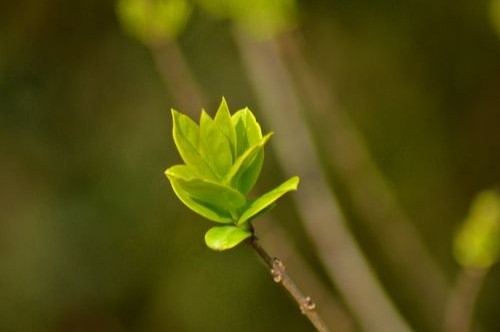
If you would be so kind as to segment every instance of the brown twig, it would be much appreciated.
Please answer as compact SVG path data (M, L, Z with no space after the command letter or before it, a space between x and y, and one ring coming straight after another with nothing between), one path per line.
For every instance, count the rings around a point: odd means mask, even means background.
M450 296L445 315L444 327L443 328L444 332L469 332L473 330L474 326L474 321L473 319L475 306L488 269L478 269L464 268L458 275L455 287Z
M360 213L360 220L375 240L395 276L411 297L415 305L421 308L426 324L435 329L441 324L442 310L445 305L446 297L451 287L443 271L421 237L415 223L401 207L390 182L379 169L371 154L362 134L356 127L348 113L337 100L331 78L326 82L320 73L315 71L313 67L307 60L299 33L290 32L281 36L277 41L279 52L290 72L299 93L309 102L306 115L317 134L318 139L328 143L323 146L326 163L344 185L356 211Z
M298 304L302 312L310 321L319 332L329 332L330 330L319 315L316 309L316 305L309 296L305 296L293 280L286 271L284 263L279 259L275 257L271 257L267 252L260 244L256 236L252 236L245 242L253 248L271 270L271 273L275 282L281 284Z
M273 144L276 149L276 155L287 175L299 174L302 178L301 189L294 196L298 213L302 218L305 227L312 239L319 258L329 276L335 283L352 313L359 322L362 329L367 331L382 332L390 331L407 332L413 331L405 319L399 312L378 279L349 228L334 191L328 184L328 179L312 137L311 129L303 119L300 101L277 49L276 43L272 41L254 41L237 30L234 36L251 83L256 90L258 99L266 122L270 124L282 138Z
M175 106L192 115L198 114L199 110L203 107L205 98L200 87L195 79L185 58L177 43L173 41L155 40L148 45L153 57L153 60L160 76L175 102Z
M335 332L360 332L359 328L340 300L331 294L332 290L327 280L320 278L297 248L289 237L290 236L270 214L259 217L259 239L260 243L264 243L267 250L277 255L283 261L287 262L287 272L293 275L295 282L300 285L302 289L306 289L308 295L312 297L317 305L322 309L319 312L324 321L327 326L335 327Z

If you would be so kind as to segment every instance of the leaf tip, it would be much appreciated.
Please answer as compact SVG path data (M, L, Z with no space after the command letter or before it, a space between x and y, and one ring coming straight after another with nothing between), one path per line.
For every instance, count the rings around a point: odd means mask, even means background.
M171 181L175 180L175 175L172 173L171 168L169 168L165 170L164 173L166 177L169 181Z
M291 182L293 190L297 190L298 186L300 182L300 178L297 176L292 176L294 177L290 178L290 182Z
M274 132L270 131L272 132L267 133L263 138L264 142L267 142L274 134Z
M200 124L207 121L208 120L213 120L212 118L204 108L202 108L200 118Z
M170 180L174 179L175 177L176 179L175 173L174 175L173 168L176 166L174 166L167 168L164 172L165 176Z
M216 112L215 119L226 116L229 118L231 117L228 104L224 96L223 96L220 103L218 108Z

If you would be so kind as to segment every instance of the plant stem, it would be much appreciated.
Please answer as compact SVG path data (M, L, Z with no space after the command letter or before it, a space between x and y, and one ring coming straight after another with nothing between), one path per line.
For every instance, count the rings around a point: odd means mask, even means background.
M444 328L442 329L446 332L469 332L473 330L474 326L474 320L473 319L475 306L488 269L480 269L464 268L458 275L455 288L450 296L445 315Z
M302 178L301 189L293 197L296 203L297 210L314 244L320 260L329 276L343 296L348 307L360 324L363 330L377 332L412 332L411 328L391 300L349 229L347 220L341 209L335 192L332 188L313 137L311 129L303 118L301 103L274 41L255 41L237 30L234 36L251 83L256 90L262 110L261 114L282 138L274 143L277 158L287 175L299 174Z
M436 330L441 324L442 310L451 287L443 271L421 237L415 223L401 207L390 182L383 174L372 157L365 139L335 95L335 87L330 77L327 83L306 59L303 43L298 33L289 32L280 36L278 40L278 51L291 73L298 91L309 102L306 114L319 139L324 142L323 147L326 164L344 185L356 211L360 213L360 220L376 242L378 247L391 268L391 272L417 306L422 310L426 324Z
M266 244L265 246L268 252L278 253L281 260L286 262L288 267L293 267L293 272L287 271L292 274L296 283L301 285L301 288L307 290L308 295L312 297L321 310L319 312L326 325L331 327L335 326L335 332L359 332L360 330L350 313L349 314L342 303L331 294L332 290L329 286L327 281L319 277L317 274L292 242L287 233L271 215L269 214L259 217L259 241Z
M281 284L298 304L302 312L310 321L319 332L329 332L330 330L326 325L316 310L316 306L312 299L308 296L305 296L293 280L288 274L285 269L285 266L281 260L275 257L271 257L267 252L260 244L258 239L256 236L252 236L245 242L253 248L271 270L271 273L275 282Z
M199 110L203 107L205 98L199 85L195 79L185 58L177 43L173 41L155 40L148 45L153 57L153 60L163 82L177 105L175 106L192 115L198 114Z

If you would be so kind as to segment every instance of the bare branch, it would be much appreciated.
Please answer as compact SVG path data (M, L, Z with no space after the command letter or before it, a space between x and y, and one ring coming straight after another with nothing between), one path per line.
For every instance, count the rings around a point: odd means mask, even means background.
M285 265L280 259L270 256L264 248L260 244L256 236L253 236L245 242L253 248L271 270L271 273L275 282L281 284L298 304L303 314L307 316L307 317L319 332L329 332L330 330L319 315L316 309L316 305L309 296L305 296L293 280L288 274L285 269Z

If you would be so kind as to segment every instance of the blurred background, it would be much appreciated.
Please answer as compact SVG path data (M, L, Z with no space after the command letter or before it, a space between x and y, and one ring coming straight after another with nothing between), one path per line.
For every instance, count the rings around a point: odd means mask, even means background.
M180 160L172 141L170 107L198 118L202 106L212 115L224 95L232 111L249 106L262 124L263 132L276 131L266 150L266 162L255 192L265 192L293 174L302 177L298 192L287 195L267 217L255 222L257 233L273 255L281 256L306 293L314 296L320 312L334 331L500 331L500 274L494 250L490 261L469 264L454 256L454 238L478 192L498 186L500 179L500 1L367 1L359 0L311 1L137 0L109 1L87 0L2 1L0 11L0 331L313 331L312 327L253 252L243 245L227 252L215 253L205 246L202 235L212 224L185 208L174 195L163 171ZM498 248L499 233L489 232L492 241Z

